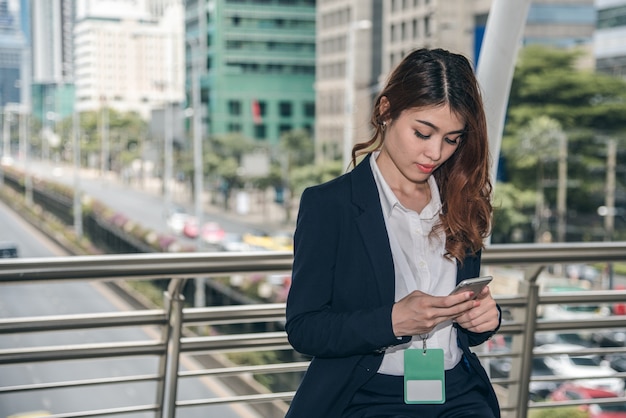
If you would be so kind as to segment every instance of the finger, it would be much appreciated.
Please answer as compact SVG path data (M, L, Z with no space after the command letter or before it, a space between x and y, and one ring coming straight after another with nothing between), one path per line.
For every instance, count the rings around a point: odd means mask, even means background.
M479 299L484 299L490 296L491 295L490 291L489 286L485 286L481 291L481 292L476 295L476 298Z
M468 330L480 332L492 330L498 325L498 318L497 309L489 307L481 307L481 309L472 310L460 316L456 321L459 325Z
M465 291L443 297L437 297L436 303L435 307L444 308L449 308L472 300L474 296L472 291Z

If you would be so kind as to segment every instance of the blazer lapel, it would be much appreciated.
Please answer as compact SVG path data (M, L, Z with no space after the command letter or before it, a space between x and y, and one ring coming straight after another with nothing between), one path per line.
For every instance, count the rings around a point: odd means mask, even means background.
M370 154L351 172L353 202L356 207L355 220L372 264L381 297L381 302L394 301L395 297L395 277L392 254L388 238L377 188L370 165Z

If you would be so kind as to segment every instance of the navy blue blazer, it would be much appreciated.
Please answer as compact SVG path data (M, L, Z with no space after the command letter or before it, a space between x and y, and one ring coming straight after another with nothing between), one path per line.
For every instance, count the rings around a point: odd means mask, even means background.
M302 194L294 240L293 277L286 310L286 329L290 342L296 351L313 357L287 413L287 418L339 418L356 390L378 370L385 348L409 341L411 337L397 338L392 331L391 315L395 294L394 265L379 197L368 156L350 172L327 183L306 189ZM458 343L479 377L488 381L488 377L475 354L471 353L469 347L482 343L495 332L476 334L458 327ZM480 253L475 256L468 256L458 268L457 282L480 274ZM497 399L493 392L488 400L499 418Z

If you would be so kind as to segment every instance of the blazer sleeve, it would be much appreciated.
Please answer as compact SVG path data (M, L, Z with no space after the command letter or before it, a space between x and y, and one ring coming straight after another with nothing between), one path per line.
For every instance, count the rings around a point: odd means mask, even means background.
M370 263L354 225L354 215L351 211L348 195L349 187L335 184L331 186L317 186L306 190L302 195L294 239L294 257L292 282L287 301L286 316L286 329L290 343L298 352L317 357L340 357L378 352L389 346L402 343L393 333L391 318L393 299L384 304L380 299Z

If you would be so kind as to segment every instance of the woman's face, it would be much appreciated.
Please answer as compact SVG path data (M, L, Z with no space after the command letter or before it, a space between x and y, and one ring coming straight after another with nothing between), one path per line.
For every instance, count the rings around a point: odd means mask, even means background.
M434 107L404 110L395 121L388 121L385 131L385 138L381 149L381 153L377 161L382 170L395 177L399 175L414 183L424 183L435 170L451 157L458 147L462 138L465 124L455 113L451 112L448 105ZM387 108L388 102L384 99L381 103L382 111Z

